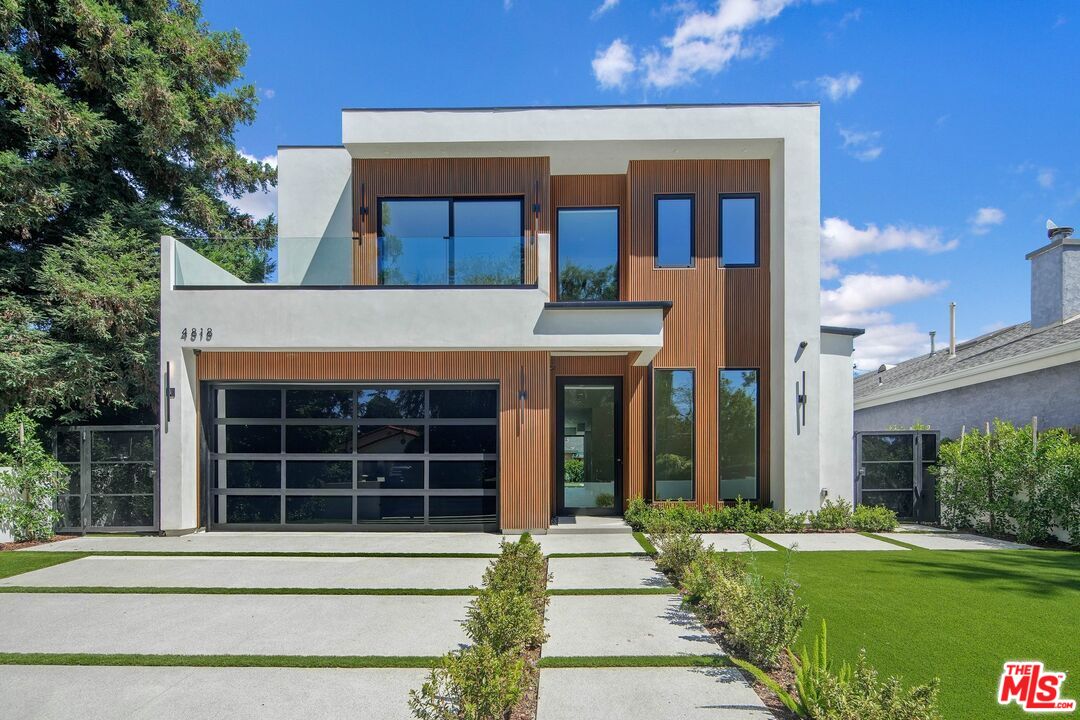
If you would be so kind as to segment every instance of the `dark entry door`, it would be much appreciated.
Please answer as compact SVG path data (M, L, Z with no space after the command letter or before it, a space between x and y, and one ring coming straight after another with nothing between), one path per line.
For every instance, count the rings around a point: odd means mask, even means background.
M936 495L935 479L928 470L937 462L938 433L933 431L892 431L878 432L869 431L856 433L858 469L856 495L858 504L871 505L883 505L895 511L901 520L929 523L937 522L939 515L939 505Z
M556 474L557 512L561 515L596 515L619 514L622 503L622 379L615 377L559 377L557 381L557 401Z

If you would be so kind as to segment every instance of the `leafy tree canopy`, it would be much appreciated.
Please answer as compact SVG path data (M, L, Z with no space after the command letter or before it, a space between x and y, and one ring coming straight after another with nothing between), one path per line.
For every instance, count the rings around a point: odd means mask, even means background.
M274 218L255 219L234 209L227 200L272 186L277 180L273 167L246 159L235 147L234 130L255 119L257 98L254 86L239 82L248 49L236 31L218 32L209 29L196 0L0 0L0 285L0 413L19 402L36 414L71 421L127 408L147 408L156 399L158 238L163 233L195 238L205 246L215 237L213 257L247 280L260 280L271 268L269 253L277 229Z

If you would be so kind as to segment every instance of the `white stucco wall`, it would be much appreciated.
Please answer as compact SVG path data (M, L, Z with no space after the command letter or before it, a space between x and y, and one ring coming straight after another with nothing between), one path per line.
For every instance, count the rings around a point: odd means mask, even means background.
M823 331L821 335L821 396L820 415L821 429L820 480L821 500L843 498L854 504L854 458L853 451L854 395L852 359L854 338L847 334L828 333Z
M279 147L278 152L278 212L279 234L278 275L280 285L339 285L351 283L352 239L351 158L343 147Z

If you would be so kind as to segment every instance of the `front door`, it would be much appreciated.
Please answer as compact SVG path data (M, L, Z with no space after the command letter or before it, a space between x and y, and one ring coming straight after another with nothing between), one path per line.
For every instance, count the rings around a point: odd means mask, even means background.
M621 437L622 379L615 377L558 377L556 385L557 399L556 476L557 512L561 515L604 515L621 513L622 495L622 458Z

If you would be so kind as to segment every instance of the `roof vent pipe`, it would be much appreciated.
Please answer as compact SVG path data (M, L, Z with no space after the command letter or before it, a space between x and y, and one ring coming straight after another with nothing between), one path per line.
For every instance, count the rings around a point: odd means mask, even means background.
M936 331L929 331L930 345L930 351L929 356L933 357L935 353L935 341Z
M1049 218L1046 224L1047 228L1047 234L1048 238L1051 242L1055 242L1059 240L1065 240L1072 236L1074 230L1072 227L1058 226Z
M950 302L950 331L949 354L951 358L956 358L956 308L957 306L955 302Z

